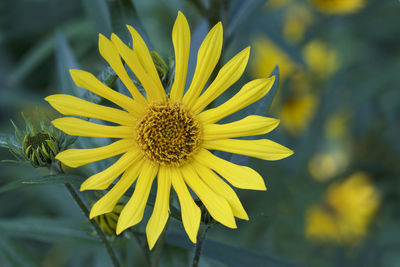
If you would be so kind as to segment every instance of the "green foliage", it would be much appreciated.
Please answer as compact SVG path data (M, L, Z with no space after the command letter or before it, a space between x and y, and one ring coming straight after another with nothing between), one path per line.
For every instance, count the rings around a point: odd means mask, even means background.
M43 241L60 241L77 240L81 242L84 241L91 241L96 240L85 231L83 229L83 225L71 220L65 219L34 218L24 217L26 218L12 219L4 219L0 220L0 228L2 232L6 233L7 236L14 237L32 238L33 239Z
M13 181L0 187L0 193L2 193L13 190L28 186L38 185L55 184L63 184L67 183L72 184L80 184L86 179L82 177L77 175L60 174L58 175L49 175L37 177L33 177L25 178L19 180L15 179L15 181Z
M99 32L108 37L114 32L132 46L126 24L135 26L150 48L164 86L168 89L173 81L174 65L171 31L178 9L187 15L192 33L187 88L193 75L198 47L211 26L221 20L224 27L224 50L217 68L249 44L253 47L245 76L209 106L215 107L234 95L245 82L255 78L253 63L258 60L253 42L258 35L267 38L292 60L298 69L288 74L286 62L272 62L277 67L264 75L275 75L277 80L270 92L262 99L243 111L226 118L226 123L253 114L281 119L281 125L266 137L293 149L296 153L291 158L277 162L268 162L235 155L217 154L236 163L252 167L264 177L269 190L265 193L236 190L251 220L245 221L237 220L238 230L225 229L214 223L204 243L200 266L303 266L397 266L400 262L398 226L400 222L398 203L400 145L398 141L400 112L399 70L399 5L393 1L368 1L365 7L352 14L328 16L320 12L306 0L286 1L196 0L176 0L172 1L142 0L25 1L19 0L0 3L0 102L2 109L0 121L1 174L0 182L0 266L74 266L111 266L106 251L101 245L99 238L61 185L68 183L78 187L88 177L114 163L114 159L108 159L72 170L65 167L66 174L53 173L60 168L56 162L47 168L33 169L24 153L23 142L35 123L25 122L28 128L22 129L21 112L33 119L39 111L54 118L43 98L49 94L60 93L74 95L95 103L114 106L102 98L75 85L69 74L70 69L83 69L95 74L106 85L121 92L127 91L114 72L99 55L97 45ZM373 217L365 237L357 244L335 244L308 239L305 232L308 207L322 203L328 188L338 180L343 180L356 171L367 172L381 196L381 204L377 214ZM145 265L148 254L162 266L188 266L194 247L189 241L182 227L180 209L176 200L171 201L169 227L166 233L164 244L160 241L161 254L147 252L145 225L155 203L155 185L150 195L143 222L117 237L108 239L124 266ZM336 70L323 79L311 67L304 48L313 40L321 40L338 54L339 62ZM290 131L282 108L292 105L303 96L302 87L307 87L306 93L316 98L316 107L304 130ZM312 16L312 21L306 28L300 42L292 42L285 36L292 7L305 6ZM66 138L57 136L59 151L73 144L77 148L89 148L107 144L113 140L101 140ZM105 192L78 193L88 210ZM332 165L336 171L326 180L316 178L315 166L325 175L332 171ZM121 200L127 201L135 190L133 185ZM346 121L341 125L331 119L335 116ZM327 160L315 161L321 155L333 156ZM269 52L265 65L270 57L275 60L275 52ZM318 71L329 69L326 61ZM128 71L135 83L142 90L132 73ZM301 109L291 115L303 114ZM18 159L13 160L8 150ZM206 219L203 213L202 228Z

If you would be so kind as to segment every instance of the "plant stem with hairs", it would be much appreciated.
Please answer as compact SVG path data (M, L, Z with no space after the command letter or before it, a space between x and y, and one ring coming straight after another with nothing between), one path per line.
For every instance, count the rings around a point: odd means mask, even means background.
M97 222L94 220L90 220L89 215L90 214L89 210L86 206L82 199L80 197L78 193L72 185L66 182L65 186L68 191L73 199L79 207L85 216L91 224L105 247L107 252L108 253L114 267L120 267L120 264L116 255L110 243L107 239L104 233L101 229ZM61 174L64 173L60 164L60 163L56 165L58 166L52 166L51 171L57 173Z
M209 225L207 225L203 228L200 228L198 234L197 238L197 242L195 248L194 256L192 262L192 267L196 267L198 266L202 250L203 245L205 240L207 229L208 231Z

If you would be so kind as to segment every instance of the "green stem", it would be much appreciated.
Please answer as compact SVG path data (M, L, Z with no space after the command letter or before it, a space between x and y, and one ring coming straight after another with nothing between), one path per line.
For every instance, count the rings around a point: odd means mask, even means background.
M99 236L109 255L114 267L120 267L120 265L116 255L110 243L107 239L105 235L95 220L90 220L89 217L89 211L88 209L81 199L76 191L72 186L71 184L66 183L65 186L74 200L81 209L84 214L92 225L98 235Z
M166 231L168 223L167 221L167 224L164 229L154 249L153 256L153 260L151 266L152 267L157 267L159 264L160 259L162 250L163 248L166 235Z
M89 210L72 185L66 182L65 186L71 196L89 221L93 227L106 249L107 253L108 253L114 267L120 267L120 264L114 251L110 243L107 239L104 233L101 229L98 224L95 220L90 220L89 214L90 216L90 214ZM62 169L61 165L59 165L56 171L60 173L65 173ZM54 171L54 168L51 170Z
M143 242L143 240L139 234L135 231L130 228L129 230L132 234L136 242L141 249L143 253L145 260L147 264L147 266L152 266L151 263L151 261L149 251L147 247L147 243L145 242Z
M209 226L207 224L204 228L200 228L198 234L197 238L197 242L195 248L194 256L192 262L192 267L196 267L198 266L202 250L203 245L205 240L207 229L208 231Z

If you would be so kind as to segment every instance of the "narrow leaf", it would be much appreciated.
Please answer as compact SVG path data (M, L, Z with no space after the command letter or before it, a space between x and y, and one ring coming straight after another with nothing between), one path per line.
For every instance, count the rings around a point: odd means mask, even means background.
M49 241L79 239L77 240L95 240L95 237L90 236L82 229L83 225L68 219L59 219L37 218L19 218L15 219L0 219L0 232L1 232L8 236L14 237L33 238L39 240Z
M109 10L107 4L105 0L84 0L83 3L85 11L93 26L96 33L101 33L106 36L110 36L112 32L111 18Z
M266 254L262 254L245 249L236 248L219 242L206 239L203 246L202 255L211 258L229 266L267 266L271 267L294 266L304 266L301 264L297 263L278 257ZM188 250L193 250L194 245L188 241L187 237L181 233L174 232L176 233L167 233L165 242L170 245Z
M9 147L10 144L16 148L21 149L21 146L17 141L14 135L8 134L0 134L0 147L6 148L10 148Z
M62 93L76 95L80 97L86 92L82 89L79 89L72 80L69 71L71 69L75 69L80 68L67 41L63 33L58 32L56 36L56 40L57 44L56 49L56 61L57 75L59 83L59 88Z
M24 249L15 242L4 236L0 236L0 261L3 267L9 266L22 267L28 266L33 267L38 267L41 265L34 261L33 257Z
M63 174L61 175L51 175L40 177L35 177L25 178L17 181L13 181L1 187L0 188L0 193L2 193L20 188L33 185L52 184L62 184L66 183L75 184L81 184L86 178L80 176L74 175Z
M232 2L229 12L229 19L226 34L228 38L238 31L246 28L247 23L251 20L257 10L261 10L263 5L268 1L264 0L254 0L250 1L236 0Z

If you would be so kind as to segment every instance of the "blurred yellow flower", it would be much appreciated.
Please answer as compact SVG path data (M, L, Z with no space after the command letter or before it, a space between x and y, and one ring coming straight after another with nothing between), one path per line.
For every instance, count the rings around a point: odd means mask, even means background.
M289 84L288 83L289 89L288 95L281 100L281 105L277 111L281 119L282 126L293 136L298 136L302 134L314 116L318 103L318 97L312 91L308 75L303 72L299 72L292 75Z
M361 240L367 233L368 226L380 203L380 194L371 182L367 174L359 172L352 175L344 181L333 184L329 187L325 195L324 204L322 205L311 206L306 212L306 236L312 240L345 244L354 244Z
M347 151L344 148L340 147L327 152L315 154L311 159L308 165L309 172L314 179L320 182L325 182L332 178L341 173L345 170L348 165L349 161L349 156Z
M282 126L291 134L294 136L296 136L303 133L310 121L314 116L317 105L318 100L316 96L311 93L307 93L292 99L288 99L283 105L280 112Z
M329 14L344 14L353 13L357 11L365 5L365 0L311 0L311 1L319 11Z
M335 113L328 118L324 125L324 129L326 140L327 147L325 147L323 152L316 153L311 159L308 166L311 176L316 180L322 182L326 181L344 172L349 164L350 157L349 142L351 142L350 131L348 124L351 114L351 112L347 110L342 110Z
M88 149L70 149L63 151L55 157L69 167L77 167L122 154L116 162L106 169L89 177L81 186L81 190L105 190L112 186L108 193L94 204L90 213L90 218L111 212L121 197L136 182L134 193L121 211L116 227L117 235L142 221L153 182L157 180L157 194L152 214L146 226L146 236L151 250L163 231L169 216L170 190L175 189L180 204L183 225L191 241L196 243L201 217L201 210L194 200L188 186L196 194L211 216L217 221L230 228L237 228L235 217L248 220L248 216L234 190L220 176L237 188L257 190L266 190L264 179L254 169L232 163L214 155L208 150L216 150L245 155L266 160L278 160L291 155L293 151L268 139L250 140L234 139L238 137L266 134L278 126L280 120L253 115L231 123L221 124L217 122L257 101L266 95L275 82L275 77L256 79L244 85L238 93L221 105L204 111L208 105L231 86L242 76L249 58L250 48L245 48L224 65L206 89L202 92L221 55L223 39L223 28L220 21L210 30L198 50L196 68L189 88L185 91L191 38L189 25L184 15L179 11L172 32L172 40L175 52L175 78L168 95L161 81L152 57L144 41L135 29L128 26L134 45L133 50L125 44L113 33L110 40L103 35L99 36L99 52L109 64L129 91L132 97L120 93L108 87L90 73L82 70L70 70L72 79L80 87L99 95L121 107L121 109L95 104L70 95L51 95L45 99L57 110L64 115L94 118L112 122L117 126L98 124L73 117L65 117L54 120L53 125L68 134L78 136L115 138L119 139L108 146ZM129 76L122 59L137 77L146 92L146 97L141 93ZM111 184L121 175L117 183Z
M282 49L267 38L262 36L260 36L255 39L253 43L254 51L254 59L251 70L253 77L264 77L269 75L277 64L279 65L280 73L280 78L283 82L288 76L301 67L289 57Z
M289 7L285 16L285 19L283 27L283 35L285 39L288 43L296 44L302 41L304 37L304 33L313 21L313 15L311 11L307 6L303 5L296 4Z
M335 139L337 140L345 138L349 135L350 130L348 126L348 122L351 116L351 112L346 110L341 110L343 111L338 112L330 117L327 121L324 126L327 137L331 139Z
M268 8L280 8L292 3L295 0L270 0L266 2L265 6Z
M339 58L337 53L334 49L329 48L327 44L319 40L313 40L308 43L303 49L303 57L309 71L317 78L321 79L325 79L332 75L339 67Z

